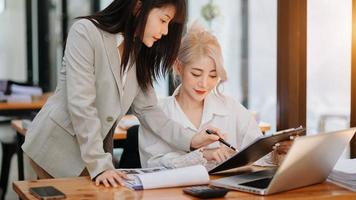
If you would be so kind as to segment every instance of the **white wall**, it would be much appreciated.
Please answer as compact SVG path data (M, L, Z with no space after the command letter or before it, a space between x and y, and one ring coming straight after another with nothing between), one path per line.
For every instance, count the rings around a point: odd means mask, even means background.
M7 0L5 10L3 13L0 13L0 79L10 79L18 81L26 81L27 77L27 61L26 32L25 9L25 1L13 0Z

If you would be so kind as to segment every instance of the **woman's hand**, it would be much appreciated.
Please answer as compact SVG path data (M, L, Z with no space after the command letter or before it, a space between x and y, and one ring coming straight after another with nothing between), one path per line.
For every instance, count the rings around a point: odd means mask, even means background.
M221 134L219 130L215 128L211 127L208 127L208 129L213 131L214 132L218 134L216 135L212 134L208 134L206 133L206 129L204 129L200 132L195 134L192 139L191 144L191 148L196 149L200 148L204 146L206 146L218 140L220 138L218 137L224 138L223 134Z
M281 142L280 143L276 143L273 147L274 151L272 153L272 158L274 163L278 165L280 165L283 161L286 155L291 147L293 143L294 138L298 136L291 136L290 140Z
M95 183L98 187L99 186L101 182L105 187L110 187L110 185L113 187L117 187L118 185L118 184L122 186L124 185L124 183L123 179L129 179L127 175L127 174L124 173L117 170L106 170L95 178Z
M223 161L224 161L232 156L232 155L236 152L231 149L225 146L221 146L218 148L204 149L203 152L203 157L207 160L209 161L214 160L218 162L219 163Z

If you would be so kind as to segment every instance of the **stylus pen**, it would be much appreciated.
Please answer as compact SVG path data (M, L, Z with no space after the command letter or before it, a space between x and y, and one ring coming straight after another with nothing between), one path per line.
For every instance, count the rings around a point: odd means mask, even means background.
M222 139L220 136L218 141L222 143L233 150L236 151L236 150L232 145L228 143L223 139ZM207 134L211 134L219 136L218 135L218 134L213 131L212 131L208 129L206 131Z

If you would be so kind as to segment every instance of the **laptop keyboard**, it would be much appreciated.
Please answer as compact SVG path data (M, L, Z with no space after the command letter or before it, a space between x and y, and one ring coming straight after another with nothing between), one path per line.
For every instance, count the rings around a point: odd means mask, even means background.
M263 189L267 188L272 179L272 177L270 178L265 178L261 179L248 182L240 184L241 185L251 187L260 188L258 189Z

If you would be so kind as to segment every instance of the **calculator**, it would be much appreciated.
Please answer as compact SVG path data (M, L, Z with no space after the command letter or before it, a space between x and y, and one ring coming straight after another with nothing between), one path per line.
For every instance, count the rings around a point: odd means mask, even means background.
M224 197L229 190L224 188L215 187L211 187L207 185L204 185L200 186L196 186L184 188L183 191L185 193L193 196L196 197L204 199L213 198L217 198Z

